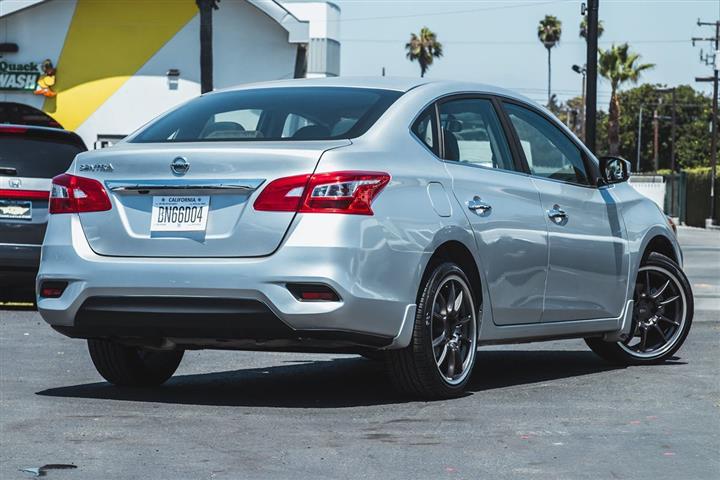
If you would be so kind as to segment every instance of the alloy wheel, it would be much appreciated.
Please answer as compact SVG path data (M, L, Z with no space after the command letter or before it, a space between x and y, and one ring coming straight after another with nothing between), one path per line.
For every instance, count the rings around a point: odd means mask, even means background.
M456 275L449 275L442 282L436 290L433 301L430 327L434 359L437 367L444 380L452 386L461 383L469 373L475 354L477 346L476 316L474 304L469 286L462 278Z
M659 266L649 265L640 267L635 288L633 314L633 333L626 341L618 343L620 347L631 355L640 358L649 358L661 356L673 347L680 336L687 318L687 299L679 279L669 271Z

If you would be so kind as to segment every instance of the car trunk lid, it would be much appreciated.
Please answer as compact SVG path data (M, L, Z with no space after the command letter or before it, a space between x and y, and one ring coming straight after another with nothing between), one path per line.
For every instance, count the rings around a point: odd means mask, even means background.
M110 211L80 213L81 226L92 249L99 255L133 257L248 257L269 255L278 247L294 217L296 212L270 212L253 210L252 204L259 191L271 181L281 177L312 173L324 151L350 144L348 140L333 141L225 143L221 145L161 144L125 144L78 158L75 166L77 175L96 179L104 184L112 203ZM207 205L206 217L195 223L191 230L181 230L175 219L164 224L158 221L162 205L195 206L196 214L203 205ZM194 215L185 213L185 220Z

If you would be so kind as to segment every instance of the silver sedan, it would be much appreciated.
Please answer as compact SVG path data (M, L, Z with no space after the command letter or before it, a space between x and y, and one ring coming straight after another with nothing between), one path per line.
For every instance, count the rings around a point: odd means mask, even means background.
M384 360L399 390L431 399L461 395L471 375L479 345L577 337L606 360L623 364L656 364L675 354L687 336L693 315L693 299L674 232L660 209L627 184L629 163L618 157L596 158L568 129L543 108L512 92L479 84L373 78L301 80L259 84L203 95L160 117L112 148L79 154L67 172L53 179L49 221L37 283L39 312L53 328L69 337L87 339L92 360L103 378L116 385L158 385L175 372L185 349L203 348L357 353Z

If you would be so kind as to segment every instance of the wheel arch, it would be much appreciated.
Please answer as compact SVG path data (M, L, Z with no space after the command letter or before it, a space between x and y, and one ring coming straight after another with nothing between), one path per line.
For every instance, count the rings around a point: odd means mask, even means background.
M474 256L468 247L462 242L455 240L450 240L438 245L426 265L422 276L421 285L423 285L432 268L443 261L451 261L459 265L468 277L472 288L476 305L479 305L483 297L482 284L478 264Z
M648 257L653 252L659 253L671 259L680 266L682 264L679 252L672 240L663 234L655 233L654 235L650 235L644 247L640 263L642 264Z

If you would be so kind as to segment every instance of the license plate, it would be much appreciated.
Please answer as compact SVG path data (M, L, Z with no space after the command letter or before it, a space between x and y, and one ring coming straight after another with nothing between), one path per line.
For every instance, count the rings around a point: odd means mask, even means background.
M156 232L179 231L183 232L196 231L205 231L209 212L210 196L154 196L152 210L151 231Z
M8 200L0 200L0 219L28 220L32 219L32 201Z

